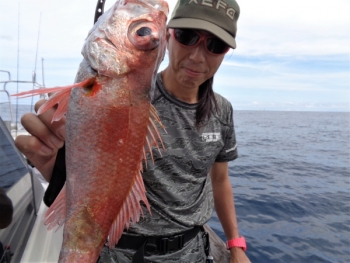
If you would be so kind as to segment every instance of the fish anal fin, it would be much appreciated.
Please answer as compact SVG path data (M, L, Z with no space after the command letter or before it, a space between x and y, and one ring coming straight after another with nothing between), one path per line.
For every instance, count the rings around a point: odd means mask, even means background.
M143 201L147 208L151 214L150 206L146 197L146 191L143 182L142 176L140 171L136 177L136 178L133 186L129 194L121 208L119 213L117 217L112 224L111 228L109 233L108 244L110 248L114 248L121 236L123 232L124 228L128 229L131 223L136 223L140 220L140 215L143 214L142 205L141 207L140 201Z
M44 225L46 225L48 230L52 230L53 228L57 227L55 231L56 231L62 227L65 221L66 217L66 184L65 184L53 203L46 212L44 216Z

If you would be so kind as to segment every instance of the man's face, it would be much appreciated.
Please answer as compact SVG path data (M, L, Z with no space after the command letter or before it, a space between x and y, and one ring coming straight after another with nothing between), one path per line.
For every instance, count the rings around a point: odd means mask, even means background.
M188 88L197 88L204 82L215 74L221 64L225 54L218 55L210 53L205 46L205 41L201 41L198 45L192 46L184 46L179 43L168 30L167 39L167 46L169 53L169 59L170 61L169 66L178 85ZM211 34L205 31L195 30L202 36L212 36Z

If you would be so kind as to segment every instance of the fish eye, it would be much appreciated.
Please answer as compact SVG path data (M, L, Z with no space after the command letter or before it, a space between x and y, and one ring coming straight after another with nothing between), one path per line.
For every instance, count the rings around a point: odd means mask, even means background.
M136 31L137 35L142 37L143 36L147 36L152 34L152 29L148 27L142 27Z
M128 29L128 38L131 43L139 50L145 50L143 51L152 50L159 46L159 30L158 28L153 22L149 21L141 20L143 21L137 21L131 24Z

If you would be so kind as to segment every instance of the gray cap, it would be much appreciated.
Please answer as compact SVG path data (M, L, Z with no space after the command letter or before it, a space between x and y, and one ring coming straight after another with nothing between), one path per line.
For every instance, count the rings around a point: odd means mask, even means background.
M203 30L207 31L218 37L233 48L236 48L236 43L235 39L237 30L237 22L240 12L239 6L235 0L178 0L168 25L169 28L187 28Z

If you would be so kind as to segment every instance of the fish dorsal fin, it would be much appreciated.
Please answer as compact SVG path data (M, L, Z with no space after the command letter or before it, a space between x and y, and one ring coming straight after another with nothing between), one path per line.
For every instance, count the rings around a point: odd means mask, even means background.
M145 193L145 189L141 173L140 171L136 177L135 182L118 215L118 216L113 223L110 230L109 235L108 242L109 248L114 248L121 236L125 227L128 229L131 223L137 223L140 218L140 214L144 214L141 206L140 201L143 201L147 208L151 214L150 206L146 197Z
M62 227L65 222L66 216L66 185L65 183L59 194L56 198L52 205L51 205L47 211L44 216L44 223L47 227L48 230L50 230L57 226L56 231Z
M118 216L113 223L110 230L108 242L110 248L114 247L120 238L123 232L124 228L128 229L131 223L137 223L140 218L140 214L144 214L141 206L140 201L143 201L147 208L151 214L151 209L145 194L146 192L143 181L141 172L142 170L142 160L139 166L139 172L137 176L134 184ZM164 150L165 149L159 132L156 123L158 123L161 128L165 129L161 122L159 117L155 108L151 104L150 109L149 126L148 124L147 133L146 140L143 152L143 159L146 160L146 155L149 151L153 162L152 146L156 146L159 151L161 146Z
M166 132L165 128L161 122L156 110L152 104L150 108L150 113L149 122L145 144L144 146L143 157L144 160L147 160L146 155L148 153L150 153L152 161L154 162L154 160L152 152L152 146L156 146L156 147L161 155L160 148L166 149L165 148L163 142L157 127L156 123ZM160 143L157 142L159 141Z
M95 84L95 78L90 78L84 81L67 86L60 86L52 88L36 89L12 95L17 96L23 98L42 94L51 93L55 93L39 108L38 113L39 114L43 113L56 105L58 105L57 109L54 114L52 121L57 121L61 119L67 112L70 95L72 88L86 88Z

